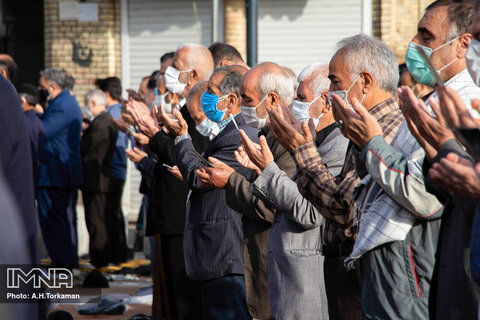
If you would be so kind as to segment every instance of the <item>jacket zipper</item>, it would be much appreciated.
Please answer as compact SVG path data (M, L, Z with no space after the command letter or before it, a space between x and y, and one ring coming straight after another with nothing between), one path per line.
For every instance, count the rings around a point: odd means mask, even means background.
M409 248L409 250L411 262L415 278L418 292L419 296L422 297L422 295L421 293L418 279L415 267L412 252L412 246L410 243Z

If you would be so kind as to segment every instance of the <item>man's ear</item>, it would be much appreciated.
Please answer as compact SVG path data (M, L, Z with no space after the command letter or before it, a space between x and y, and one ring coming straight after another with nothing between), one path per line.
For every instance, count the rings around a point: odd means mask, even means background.
M268 95L266 99L270 101L270 105L273 106L278 106L276 107L280 106L278 105L280 100L278 96L275 92L272 91L268 93Z
M465 33L460 36L458 40L460 45L457 48L457 50L456 55L458 59L461 59L465 57L466 51L471 42L472 36L470 33Z
M323 111L321 112L326 112L330 111L331 107L328 101L328 90L324 90L326 91L322 92L320 100L322 101L323 105Z
M226 59L223 59L220 63L219 65L222 66L229 66L233 65L232 62Z
M365 94L366 94L372 90L374 86L375 85L373 76L369 73L370 72L365 71L361 74L360 80L361 78L362 89L362 93Z
M227 105L227 109L228 109L238 104L239 100L238 96L236 94L232 93L231 92L227 98L228 103Z
M194 69L189 72L188 73L187 85L192 85L190 84L196 83L199 76L199 74L196 69Z
M8 79L7 70L4 68L0 68L0 74L6 79Z

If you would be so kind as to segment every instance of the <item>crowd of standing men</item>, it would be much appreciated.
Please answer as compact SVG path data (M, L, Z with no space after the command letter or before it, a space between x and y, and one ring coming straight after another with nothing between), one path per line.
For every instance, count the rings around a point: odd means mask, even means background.
M146 213L146 236L151 237L154 249L153 316L177 319L478 319L480 293L480 153L477 149L480 113L480 5L467 1L437 0L427 7L407 51L401 74L393 52L378 39L361 34L340 40L329 64L311 63L295 78L290 70L271 61L249 68L234 47L219 42L208 47L192 44L180 45L176 51L162 55L160 69L143 79L138 93L128 89L129 99L123 101L120 80L114 77L96 80L96 88L86 94L83 113L72 94L72 78L67 72L53 68L42 71L39 85L48 92L48 106L39 119L35 114L35 105L40 102L35 86L18 86L17 95L7 79L13 74L11 58L0 56L0 88L5 106L23 106L25 118L16 109L0 127L9 138L0 155L4 178L0 179L0 198L5 179L19 207L28 255L23 261L37 261L33 198L37 198L39 220L52 265L76 267L75 203L77 189L81 187L90 242L90 259L95 268L127 260L128 252L120 203L128 157L142 174L141 192ZM434 75L425 63L422 50L436 70ZM31 149L19 143L31 135Z

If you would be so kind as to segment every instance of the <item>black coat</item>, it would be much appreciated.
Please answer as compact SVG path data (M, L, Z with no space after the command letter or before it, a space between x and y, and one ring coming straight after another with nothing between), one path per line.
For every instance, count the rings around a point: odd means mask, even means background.
M112 172L112 159L118 132L109 121L109 116L108 112L104 112L96 117L85 131L82 137L80 146L84 183L82 189L84 192L97 193L107 193L109 190L109 185Z
M149 149L157 155L157 163L154 172L154 181L150 191L151 195L150 211L153 228L149 228L147 224L147 230L153 230L154 233L160 233L172 235L179 235L183 234L185 224L186 210L186 201L189 189L186 183L178 180L162 165L165 164L172 166L176 164L173 158L172 153L175 136L160 131L149 141ZM195 123L189 113L186 105L181 109L181 113L188 125L188 131L192 139L193 146L200 154L204 151L209 142L208 138L201 135L195 128Z

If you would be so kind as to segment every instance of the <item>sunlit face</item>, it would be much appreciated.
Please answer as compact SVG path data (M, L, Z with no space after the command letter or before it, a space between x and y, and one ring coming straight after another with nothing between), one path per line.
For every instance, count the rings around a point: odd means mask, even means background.
M333 56L330 62L329 67L329 73L328 77L331 81L329 91L334 91L349 90L347 97L349 103L351 104L352 98L355 97L360 100L363 94L361 85L360 81L355 82L352 87L352 81L350 72L345 62L346 50L340 50Z
M440 7L434 8L426 12L418 24L417 29L417 33L412 40L413 43L428 47L434 50L451 40L446 37L449 35L449 27L451 24L448 18L448 6L442 6ZM434 51L430 57L431 62L436 69L439 69L452 61L456 56L456 45L458 45L458 41L455 41L450 44L443 47L436 51Z
M259 118L263 118L267 116L267 111L266 107L267 103L265 98L262 104L258 105L264 97L261 97L259 92L257 90L257 81L253 79L255 75L247 73L242 80L240 88L241 105L245 107L254 107L258 106L256 110L257 115Z

